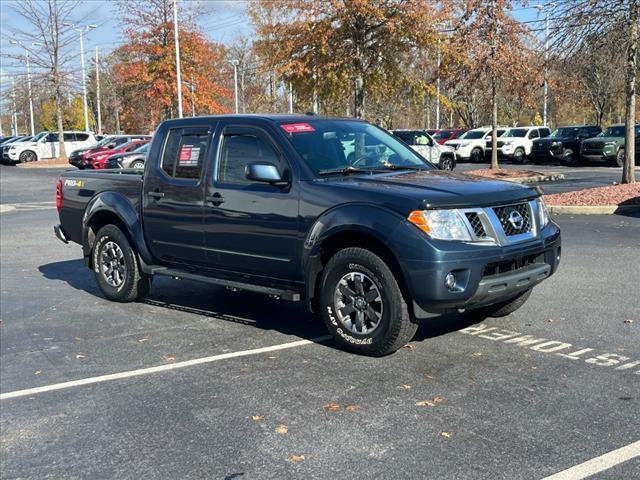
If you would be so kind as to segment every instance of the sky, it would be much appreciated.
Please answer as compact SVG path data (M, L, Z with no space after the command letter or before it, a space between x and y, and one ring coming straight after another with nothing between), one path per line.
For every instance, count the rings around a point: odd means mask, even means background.
M178 4L193 1L200 2L204 14L197 20L208 39L225 44L231 44L243 36L250 37L253 30L246 12L247 0L178 0ZM118 21L117 7L112 0L84 0L78 12L78 17L87 16L87 24L95 24L99 26L86 35L84 41L86 61L89 66L88 58L94 56L96 46L103 52L108 52L122 43L121 25ZM0 0L0 98L3 98L11 87L11 74L19 79L27 72L23 63L6 58L5 54L16 54L18 47L10 44L12 30L26 27L26 23L15 14L11 7L17 0ZM514 15L519 21L530 22L540 21L540 23L530 23L531 27L538 28L544 25L534 5L543 3L542 0L532 0L527 7L514 7ZM79 41L78 43L77 71L80 71ZM2 105L3 114L8 105Z

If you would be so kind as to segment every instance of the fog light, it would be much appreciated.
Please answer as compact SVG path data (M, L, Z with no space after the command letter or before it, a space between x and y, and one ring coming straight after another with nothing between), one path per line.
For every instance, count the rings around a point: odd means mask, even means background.
M455 290L456 282L456 278L454 274L450 272L446 275L445 280L445 285L447 289L451 291Z

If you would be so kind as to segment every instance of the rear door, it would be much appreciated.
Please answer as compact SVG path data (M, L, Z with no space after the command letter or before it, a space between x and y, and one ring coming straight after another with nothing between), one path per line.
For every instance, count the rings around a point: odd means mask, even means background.
M298 256L298 187L290 165L272 134L266 129L254 125L221 122L218 135L218 154L212 179L208 182L204 212L205 241L211 265L218 268L257 275L291 279L299 275L296 261ZM268 162L276 165L281 173L291 179L288 186L284 187L250 181L245 176L245 166L252 162Z
M173 263L181 266L198 265L206 265L207 258L204 246L203 223L203 209L205 189L203 181L207 159L210 155L213 125L203 120L202 125L168 127L165 133L160 137L165 139L161 145L153 145L154 150L149 157L150 164L145 172L143 191L143 222L146 240L153 255L164 263Z

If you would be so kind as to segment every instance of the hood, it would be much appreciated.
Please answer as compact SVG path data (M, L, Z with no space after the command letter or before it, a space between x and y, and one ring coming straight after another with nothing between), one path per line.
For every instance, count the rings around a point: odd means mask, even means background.
M95 148L90 148L85 150L86 154L84 155L87 157L91 157L104 154L105 152L115 150L113 149L109 149L105 147L93 147Z
M594 137L584 141L583 144L586 144L600 142L606 143L609 142L613 142L617 143L620 142L624 142L624 137Z
M397 204L398 199L404 200L402 204L406 205L406 209L431 208L482 207L522 201L540 196L535 189L511 182L495 180L465 174L448 172L434 169L420 172L382 174L372 175L354 175L347 177L335 177L319 180L334 187L360 190L367 201L371 201L372 196L394 197L394 201L380 203Z

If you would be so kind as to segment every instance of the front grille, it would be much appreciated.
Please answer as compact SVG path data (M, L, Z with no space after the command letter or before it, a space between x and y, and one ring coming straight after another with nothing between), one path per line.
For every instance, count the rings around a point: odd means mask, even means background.
M478 214L475 212L466 212L466 217L473 230L474 234L478 239L482 239L487 237L485 229L480 219Z
M498 207L494 207L493 210L498 218L506 236L512 236L530 232L532 229L532 221L530 209L528 203L522 203L518 204Z
M544 253L540 254L534 254L509 260L490 263L484 267L482 277L512 272L530 265L546 263Z

